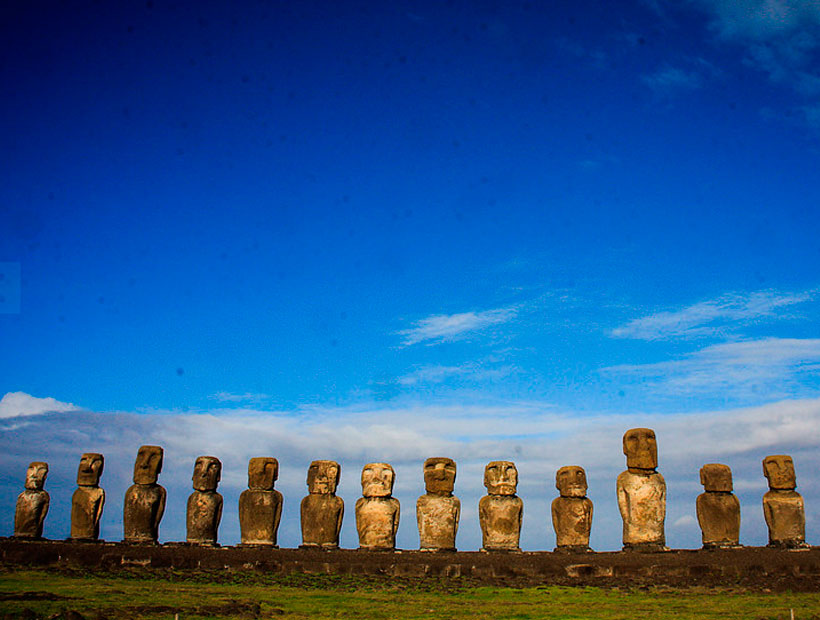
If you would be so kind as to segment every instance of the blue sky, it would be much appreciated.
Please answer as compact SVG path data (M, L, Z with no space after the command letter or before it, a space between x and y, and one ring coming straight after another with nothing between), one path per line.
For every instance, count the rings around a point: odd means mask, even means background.
M286 505L281 542L295 547L307 464L316 457L343 462L342 494L349 506L342 543L355 547L352 509L362 465L377 459L394 463L403 513L399 545L417 547L412 505L422 489L421 462L440 453L459 461L457 492L466 504L458 546L477 549L480 539L475 513L484 463L503 458L518 462L526 514L522 542L529 549L553 547L547 512L555 468L572 463L587 467L596 512L592 546L612 550L621 544L613 481L624 465L619 438L630 425L657 428L663 472L671 486L667 537L673 546L699 546L693 518L699 466L724 461L734 469L748 544L763 544L761 458L791 452L807 504L810 541L820 526L820 489L808 474L817 470L820 411L820 267L818 157L820 149L820 11L816 3L779 0L549 4L541 3L165 3L6 3L0 10L0 147L5 155L0 190L0 426L0 530L10 533L13 504L29 460L48 460L53 501L45 535L68 535L68 501L81 451L106 453L104 538L121 538L120 505L138 445L156 442L167 447L163 483L173 492L160 535L168 541L184 538L184 503L195 456L213 453L225 462L223 543L238 541L235 502L244 485L248 457L278 456Z

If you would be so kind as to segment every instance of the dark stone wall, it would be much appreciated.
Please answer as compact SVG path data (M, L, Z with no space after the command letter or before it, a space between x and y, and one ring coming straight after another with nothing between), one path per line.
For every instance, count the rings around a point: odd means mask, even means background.
M174 543L158 546L100 542L21 541L10 538L0 538L0 561L7 566L61 567L112 570L132 568L219 571L260 571L286 575L294 572L422 578L426 577L465 578L475 583L522 585L588 585L637 587L651 585L692 586L729 586L820 591L820 548L789 550L750 547L730 550L675 550L661 553L605 552L570 554L547 552L526 552L516 553L387 551L268 549L252 547L200 547Z

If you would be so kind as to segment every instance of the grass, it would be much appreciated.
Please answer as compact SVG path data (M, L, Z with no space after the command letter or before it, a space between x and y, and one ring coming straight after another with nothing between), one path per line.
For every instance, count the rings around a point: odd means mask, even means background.
M713 619L788 620L792 609L796 620L820 619L820 593L753 592L725 589L683 589L661 588L634 590L547 586L524 588L476 586L462 580L411 580L323 575L263 575L251 572L235 573L119 571L115 573L73 571L0 569L0 618L45 618L73 609L89 620L138 618L191 620L210 618L307 618L314 620L334 618L411 619L569 619L614 620Z

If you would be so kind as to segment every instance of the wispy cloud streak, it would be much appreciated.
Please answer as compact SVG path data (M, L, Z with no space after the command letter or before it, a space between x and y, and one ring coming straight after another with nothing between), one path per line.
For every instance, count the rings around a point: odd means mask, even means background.
M616 338L631 338L645 340L663 340L673 338L713 335L727 330L727 323L744 324L759 319L776 317L779 309L811 300L815 291L808 291L800 293L779 293L775 291L760 291L749 294L727 294L717 299L697 303L678 310L660 312L633 320L622 326L611 330L609 335Z
M668 96L683 91L694 90L701 87L703 83L703 78L697 71L688 71L675 67L667 66L653 73L646 75L642 77L643 82L658 96Z
M817 374L820 362L820 339L767 338L717 344L703 348L680 359L656 363L619 365L603 368L602 372L635 380L671 395L700 394L707 392L736 396L766 394L770 397L783 397L803 374Z
M433 315L417 321L412 328L396 332L403 337L402 344L408 346L420 343L435 344L461 339L470 334L484 330L492 326L508 322L515 318L518 313L516 308L509 307L478 312L467 312L448 315L444 314Z
M806 105L796 107L796 111L802 112L807 123L820 129L816 111L820 108L820 72L817 67L817 54L820 49L820 4L815 0L749 0L742 2L734 0L695 0L711 18L711 28L722 41L736 43L745 47L745 64L765 73L772 82L784 85L806 100Z
M269 394L245 392L241 394L237 394L224 391L219 391L209 396L210 399L220 402L232 403L247 402L260 402L270 398Z
M397 382L401 385L408 386L423 384L432 384L441 383L453 379L476 382L498 379L508 376L517 370L511 365L505 365L497 367L486 367L477 362L470 362L455 366L433 365L425 366L398 378Z

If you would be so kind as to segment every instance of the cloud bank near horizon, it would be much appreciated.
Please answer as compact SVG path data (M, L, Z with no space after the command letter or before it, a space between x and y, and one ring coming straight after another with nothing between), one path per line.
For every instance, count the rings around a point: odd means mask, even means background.
M268 411L256 409L217 409L199 412L105 413L74 409L0 419L3 480L0 531L12 532L14 504L29 461L46 460L51 464L47 488L53 500L44 535L57 539L68 536L70 497L75 487L76 468L81 452L100 451L107 457L102 486L108 491L101 536L109 540L121 539L122 496L131 482L134 455L142 443L165 446L165 465L160 481L168 490L170 502L161 528L161 540L184 540L185 502L191 491L190 476L196 456L211 453L224 462L220 490L226 502L219 540L225 545L239 542L237 500L246 483L247 462L251 456L272 455L280 460L279 488L286 497L279 544L290 548L299 545L299 503L306 492L305 477L310 460L328 457L340 461L343 472L339 493L348 506L341 539L344 547L357 547L353 505L360 495L359 474L363 465L372 461L390 461L397 471L395 494L404 507L397 545L411 549L419 546L413 509L418 496L423 494L422 463L428 456L445 455L456 459L459 469L456 491L464 506L458 540L459 549L478 549L481 537L475 506L485 491L482 485L483 467L489 460L515 460L520 472L519 494L526 504L521 546L526 549L551 549L554 545L548 506L555 496L554 473L562 465L577 464L586 468L596 513L591 543L598 550L619 549L621 524L614 493L615 477L625 468L620 441L624 430L637 426L655 427L659 437L660 468L668 483L667 540L672 547L700 547L699 531L693 518L695 497L701 492L697 472L704 462L723 462L731 465L743 512L742 542L748 545L766 544L766 532L759 501L766 488L759 461L770 453L790 453L796 460L799 489L807 501L807 537L816 539L814 528L820 521L820 483L810 475L820 467L816 447L820 441L820 399L780 401L757 407L679 414L582 415L539 402L515 402L493 405L411 405L387 407L374 402L350 407L313 407L290 411Z
M22 392L9 392L4 395L0 402L0 418L9 418L25 416L38 415L50 412L64 412L80 409L72 404L59 401L53 398L38 398Z

